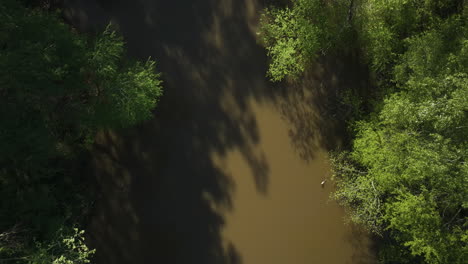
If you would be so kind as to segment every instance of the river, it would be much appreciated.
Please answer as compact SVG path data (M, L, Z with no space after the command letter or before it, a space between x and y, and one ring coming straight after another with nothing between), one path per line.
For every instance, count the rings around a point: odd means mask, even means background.
M326 150L340 143L342 133L336 120L325 114L328 96L333 87L345 84L348 77L339 73L353 66L333 62L331 67L317 64L300 84L271 84L265 77L267 61L265 51L257 41L258 16L264 2L252 0L110 1L66 0L64 16L81 30L91 31L101 28L110 21L123 33L130 56L145 59L149 56L156 59L164 81L165 93L156 109L154 118L135 128L123 131L103 131L99 133L93 155L92 176L96 178L100 193L87 228L87 236L97 251L95 262L99 264L141 263L262 264L366 264L375 263L370 239L364 232L344 222L345 211L328 198L333 189ZM323 179L329 179L323 187L320 183Z

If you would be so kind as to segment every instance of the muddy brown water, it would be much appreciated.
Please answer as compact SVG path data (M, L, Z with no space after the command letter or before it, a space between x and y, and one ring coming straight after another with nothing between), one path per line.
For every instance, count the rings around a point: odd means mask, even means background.
M273 85L265 79L266 65L265 50L256 42L257 18L264 2L251 0L135 1L91 1L69 0L65 3L64 16L80 29L90 31L101 28L110 21L123 33L130 56L144 59L150 56L156 59L164 80L165 93L155 112L155 118L133 129L119 132L104 131L99 133L93 156L93 173L99 185L99 194L87 230L88 238L97 251L94 261L100 264L126 263L281 264L327 263L332 264L358 264L375 263L370 240L366 234L344 223L344 210L328 198L333 185L329 180L322 189L320 182L331 175L326 149L340 142L340 133L332 117L325 118L327 95L332 87L344 84L339 75L318 64L303 85ZM347 65L340 64L345 73Z

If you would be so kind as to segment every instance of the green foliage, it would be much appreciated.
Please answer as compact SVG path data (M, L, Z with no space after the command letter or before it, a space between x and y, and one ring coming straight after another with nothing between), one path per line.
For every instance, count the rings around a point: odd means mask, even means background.
M127 127L149 119L158 99L162 94L160 75L155 70L155 63L152 59L145 62L133 62L124 58L125 49L122 38L109 27L93 38L79 34L59 19L57 15L25 8L15 0L0 1L0 201L0 234L6 234L14 226L23 231L7 238L0 235L0 261L5 258L30 259L30 263L85 263L91 251L85 248L82 239L82 233L70 233L69 226L78 221L82 209L88 202L88 195L84 195L82 190L86 184L84 177L76 172L78 158L93 142L94 135L98 129Z
M348 213L351 221L364 226L376 234L382 234L382 217L383 213L382 196L382 190L375 184L373 180L366 177L367 172L363 168L359 168L358 164L349 157L350 153L344 151L342 152L333 153L330 157L331 163L334 169L332 177L337 183L337 190L332 194L333 198L339 200L341 204L348 208L353 208Z
M463 0L446 1L442 0L389 0L385 1L373 0L362 0L358 6L356 20L362 43L365 45L364 51L366 52L371 68L378 74L383 74L388 77L396 60L400 54L404 53L406 47L405 43L405 39L435 26L444 18L452 14L460 12L463 4Z
M268 54L272 60L268 73L269 77L274 81L279 81L288 75L295 76L302 72L307 59L309 58L310 54L303 54L301 51L302 43L299 37L297 24L294 23L295 19L293 11L288 8L283 10L279 9L267 9L263 15L262 20L263 25L262 32L262 36L267 48ZM308 37L311 39L310 44L311 46L316 45L316 41L314 38L314 34Z
M342 37L346 24L345 1L338 1L333 4L319 0L299 0L293 2L292 7L280 8L273 7L265 9L261 17L261 25L259 34L266 47L268 55L271 59L268 75L272 81L279 81L283 79L287 76L294 78L298 77L304 70L319 54L319 52L324 53L331 47L337 44Z
M90 259L95 252L95 251L88 248L84 242L84 230L81 230L74 228L66 232L59 230L53 240L46 245L36 242L30 256L24 257L22 263L33 264L79 264L90 263Z
M91 258L96 250L89 249L85 242L84 231L77 228L66 227L57 229L52 235L51 239L40 241L35 240L27 241L18 239L22 236L18 235L26 230L20 230L17 225L13 228L0 234L0 256L9 256L0 258L1 263L14 261L14 263L23 264L79 264L90 263Z
M148 60L147 62L143 63L138 62L124 72L120 73L112 81L107 84L109 88L104 91L106 103L104 103L97 108L96 122L102 125L106 125L110 127L124 127L136 124L148 119L152 116L152 110L156 104L158 98L162 95L161 82L159 79L159 74L155 75L155 61Z
M428 191L424 191L417 195L405 192L398 196L397 200L387 205L387 210L386 217L389 223L388 228L393 230L396 234L395 236L404 246L409 247L412 255L423 257L426 263L463 263L464 260L463 255L464 250L460 235L462 234L460 229L450 230L446 230L443 226L443 220L439 213L435 195Z
M332 196L350 209L350 220L365 226L373 232L385 238L379 256L382 263L462 263L466 259L468 235L467 231L468 181L468 125L468 49L465 0L375 0L341 1L299 0L284 8L267 8L261 18L260 36L271 60L268 75L273 81L279 81L287 77L297 78L320 53L324 53L358 43L370 68L377 90L373 99L374 112L368 113L365 119L353 123L355 138L351 151L335 153L330 156L338 189ZM342 95L344 103L355 107L363 104L351 96L353 91L344 91ZM353 29L357 32L357 39L350 40L346 38Z
M16 158L21 155L38 158L47 158L57 153L57 147L71 145L87 137L92 137L96 127L125 127L149 118L158 98L161 94L161 82L155 70L155 63L149 60L145 63L123 61L123 42L109 27L92 42L72 31L56 17L36 11L31 11L12 5L16 2L8 1L2 7L2 33L0 37L0 44L3 48L0 58L0 64L3 70L0 74L1 92L1 127L0 140L5 143L10 142L2 153ZM34 153L44 153L47 155L31 155Z
M468 189L468 145L466 139L468 135L468 56L466 15L447 1L369 1L363 4L368 25L362 33L367 42L366 50L376 73L385 72L382 85L387 86L397 85L398 89L388 95L376 112L372 113L369 118L355 124L356 137L351 152L335 155L333 159L334 175L339 188L334 195L343 204L351 208L351 217L353 221L364 224L371 230L384 236L390 236L380 255L383 263L464 263L466 257ZM390 32L390 42L381 36Z

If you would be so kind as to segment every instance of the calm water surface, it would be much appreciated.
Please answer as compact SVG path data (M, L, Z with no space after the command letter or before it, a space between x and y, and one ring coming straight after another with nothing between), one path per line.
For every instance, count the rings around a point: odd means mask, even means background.
M334 202L328 199L332 186L329 180L323 189L319 183L330 176L326 148L340 143L340 137L333 118L323 116L326 111L327 91L342 83L340 74L322 65L315 66L304 85L273 85L265 79L266 65L265 50L256 42L257 19L264 1L249 0L137 1L91 1L67 0L65 10L66 17L80 29L90 31L100 28L110 21L123 33L130 55L142 59L150 56L157 59L159 69L163 74L165 94L155 112L155 118L130 131L100 132L93 155L95 176L101 191L87 230L90 241L97 250L96 262L100 264L127 263L280 264L359 264L374 263L370 242L367 236L352 226L344 224L344 211Z

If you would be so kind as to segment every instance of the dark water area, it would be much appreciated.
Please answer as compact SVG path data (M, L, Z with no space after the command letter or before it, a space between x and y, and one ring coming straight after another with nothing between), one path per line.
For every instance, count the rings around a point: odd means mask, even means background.
M325 64L314 67L301 85L270 84L265 77L267 62L265 51L257 41L258 17L264 2L251 0L196 0L192 1L108 0L94 1L66 0L64 11L65 17L80 30L89 32L101 29L110 22L123 34L130 56L141 59L155 58L163 75L165 91L152 120L128 131L103 131L99 133L93 155L93 175L97 180L100 193L87 229L90 242L97 250L95 262L101 264L139 263L268 264L337 263L361 264L374 263L369 237L357 228L344 223L344 210L328 198L333 184L321 187L320 182L331 175L326 150L340 143L342 132L334 119L322 115L330 88L346 83Z

